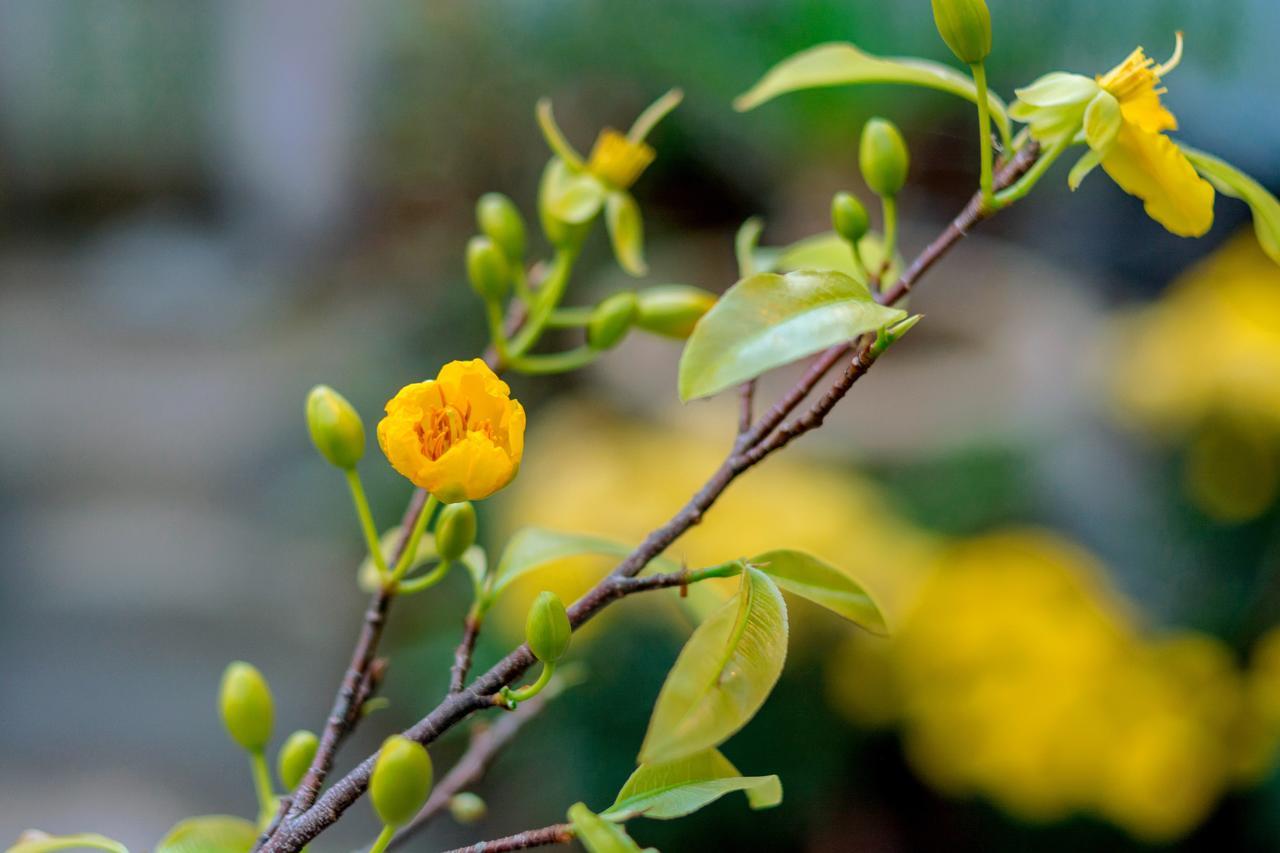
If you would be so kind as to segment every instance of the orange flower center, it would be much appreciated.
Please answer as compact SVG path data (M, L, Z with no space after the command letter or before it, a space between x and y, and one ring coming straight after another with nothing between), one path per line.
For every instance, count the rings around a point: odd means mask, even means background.
M424 454L433 461L439 459L455 444L464 438L468 432L479 432L498 444L493 424L487 421L471 422L472 407L469 401L461 409L447 402L441 391L441 407L430 411L424 421L415 426Z

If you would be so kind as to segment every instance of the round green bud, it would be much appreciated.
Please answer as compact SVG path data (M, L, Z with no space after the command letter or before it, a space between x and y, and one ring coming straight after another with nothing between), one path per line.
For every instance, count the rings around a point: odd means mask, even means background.
M477 224L483 234L490 238L503 252L508 260L514 263L520 263L525 256L526 234L524 221L517 207L509 197L501 193L492 192L481 196L476 205Z
M286 791L291 791L296 788L310 767L318 748L318 738L314 733L306 730L296 730L286 739L277 756L277 769L278 775Z
M526 624L526 641L536 658L544 663L554 664L564 656L568 648L572 632L566 610L561 600L553 592L543 591L536 598L529 611Z
M483 799L474 793L463 792L453 796L449 802L449 808L452 816L458 823L466 825L473 824L483 820L487 813L487 805Z
M873 118L866 123L861 137L860 152L860 166L865 182L878 195L884 197L895 197L905 184L909 166L909 154L901 133L893 123L883 118Z
M477 531L477 516L473 505L468 501L445 505L438 519L435 528L435 539L438 556L443 560L451 561L459 559L476 541Z
M232 739L243 748L251 752L259 752L264 749L270 737L273 719L273 700L268 684L258 669L246 662L236 661L228 665L222 677L219 698L219 709L224 724Z
M422 807L431 791L433 780L432 762L425 747L401 735L392 735L384 741L371 774L368 789L374 810L382 822L393 827L403 825L413 818Z
M690 335L697 322L717 301L716 295L700 288L684 285L663 285L640 291L637 295L637 312L634 323L637 327L647 332L675 339L685 339Z
M856 245L869 230L869 217L866 209L859 199L847 192L837 192L833 198L831 212L833 228L845 241Z
M593 311L586 330L587 343L595 350L609 350L620 343L632 326L638 313L638 300L636 294L629 292L621 292L607 298L597 305Z
M932 8L937 28L943 39L958 59L967 64L981 63L990 53L992 45L992 33L990 13L985 0L932 0Z
M484 299L488 301L501 301L507 296L510 287L511 273L509 264L503 252L490 237L482 236L473 236L467 244L466 263L468 278L473 290Z
M336 467L346 470L354 468L363 455L365 447L365 429L361 418L349 401L330 387L317 384L308 395L305 408L307 424L313 444L324 458Z

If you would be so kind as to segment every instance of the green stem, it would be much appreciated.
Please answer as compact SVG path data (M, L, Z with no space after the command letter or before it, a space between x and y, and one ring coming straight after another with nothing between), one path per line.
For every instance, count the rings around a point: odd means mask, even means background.
M585 345L559 353L533 355L513 356L508 363L509 367L517 372L529 375L547 375L569 372L587 366L598 358L602 352Z
M1020 200L1026 196L1071 143L1070 138L1064 136L1040 156L1024 176L1011 186L995 195L995 201L996 209L1000 209Z
M986 72L984 63L978 62L971 65L972 74L977 88L977 103L981 161L980 184L984 209L994 209L994 201L993 154L990 127L990 115Z
M406 581L399 581L396 586L396 594L401 595L407 595L423 591L432 587L441 581L447 574L452 565L451 561L441 561L435 568L424 574Z
M415 559L422 536L427 527L430 520L439 504L439 500L434 495L430 495L427 501L419 513L409 537L396 565L389 575L389 582L394 583L400 580L409 569Z
M524 687L514 690L508 687L504 687L499 694L509 709L532 698L542 691L550 681L555 670L555 663L543 662L541 673L536 681Z
M562 299L569 280L572 269L580 251L580 246L567 246L557 249L551 271L536 295L528 317L523 327L511 341L509 350L511 357L518 357L527 352L540 338L552 313Z
M531 303L533 299L533 294L529 284L527 272L522 259L517 259L512 262L512 275L517 297L527 305Z
M576 328L586 326L590 322L594 309L590 306L559 308L550 313L547 323L547 328L559 329L568 328Z
M368 853L384 853L393 837L395 832L395 827L388 824L384 826L371 847Z
M250 752L251 771L257 800L259 807L259 826L264 827L273 819L276 806L276 796L273 790L269 768L263 750L259 750Z
M382 576L386 576L388 572L385 558L383 554L378 534L358 471L354 467L345 471L352 498L356 511L371 557Z
M882 198L882 212L884 235L883 249L882 253L885 260L886 267L890 264L896 250L897 230L897 210L896 197L886 196Z
M719 578L728 578L740 575L743 570L743 563L741 559L716 566L696 570L688 573L686 583L691 584L708 579Z
M499 364L505 364L510 357L509 344L504 326L504 320L502 306L495 300L485 300L486 317L491 341L498 356Z

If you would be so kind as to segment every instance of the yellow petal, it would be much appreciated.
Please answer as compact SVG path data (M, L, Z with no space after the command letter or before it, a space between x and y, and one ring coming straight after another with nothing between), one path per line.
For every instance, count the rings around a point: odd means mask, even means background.
M423 457L416 478L409 478L442 501L449 503L465 500L479 500L489 496L507 484L514 476L516 469L510 456L485 436L472 432L434 461Z
M1121 112L1125 121L1133 124L1150 133L1175 130L1179 127L1176 118L1161 102L1159 95L1153 87L1144 90L1121 101Z
M1125 121L1114 144L1102 161L1103 168L1125 191L1144 200L1146 212L1169 231L1180 236L1201 236L1212 226L1214 191L1211 185L1199 176L1188 160L1169 138L1160 134L1146 132Z

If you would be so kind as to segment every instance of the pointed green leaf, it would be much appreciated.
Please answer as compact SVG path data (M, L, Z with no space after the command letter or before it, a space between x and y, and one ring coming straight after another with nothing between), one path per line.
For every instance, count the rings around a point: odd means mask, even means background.
M759 273L735 283L698 322L683 351L679 371L679 395L685 401L711 395L836 344L843 343L905 317L903 310L878 305L865 285L847 275L831 270L800 270L786 274Z
M97 849L109 851L113 853L128 853L127 848L119 842L96 833L85 833L56 836L36 830L29 830L22 833L14 844L5 853L48 853L52 851L75 849Z
M238 817L222 815L192 817L176 824L155 847L154 853L247 853L256 843L258 831L253 822Z
M638 277L648 273L643 251L643 223L639 206L628 192L616 191L609 194L606 203L606 223L615 255L620 266L630 275Z
M747 724L766 699L781 673L787 652L788 625L785 604L773 581L759 571L750 568L742 574L738 592L695 630L677 659L658 696L639 758L642 765L670 761L716 746Z
M632 546L595 536L565 533L534 527L526 527L517 532L508 542L496 569L490 596L495 597L515 580L561 559L584 555L597 555L624 558L634 550ZM649 563L651 568L666 571L675 571L681 567L670 560L659 557Z
M1280 201L1255 180L1224 161L1206 153L1190 147L1180 145L1181 149L1192 163L1221 193L1244 201L1251 208L1258 240L1265 253L1276 263L1280 265Z
M602 816L612 820L625 821L638 816L654 819L672 819L690 814L733 791L744 791L752 809L769 808L780 804L782 796L781 782L776 775L745 777L718 750L709 749L674 761L640 766L625 783L614 803Z
M654 848L641 849L622 827L610 822L591 812L582 802L569 807L568 817L577 839L589 853L658 853Z
M917 58L882 58L866 53L849 43L828 43L807 49L775 65L755 86L735 100L734 107L739 111L750 110L782 94L805 89L840 85L882 83L915 85L943 91L977 103L977 87L968 76L942 64ZM989 93L988 100L993 120L1006 142L1010 136L1008 119L1004 102L997 96Z
M836 232L824 232L801 240L780 249L761 249L757 251L775 253L772 271L784 273L804 269L834 270L848 275L861 283L866 284L865 273L855 265L849 245ZM877 270L884 264L884 247L880 234L868 233L859 242L859 252L868 269ZM897 278L902 265L902 259L896 252L884 276L884 282L891 282Z
M782 590L798 595L822 606L875 634L887 635L887 627L879 608L866 591L843 571L809 554L794 550L783 549L764 553L752 558L748 562L773 580Z

